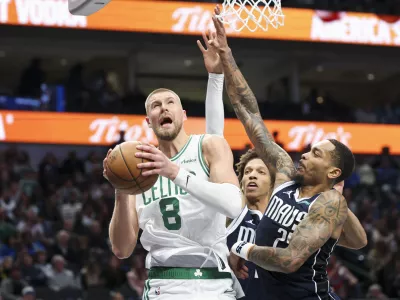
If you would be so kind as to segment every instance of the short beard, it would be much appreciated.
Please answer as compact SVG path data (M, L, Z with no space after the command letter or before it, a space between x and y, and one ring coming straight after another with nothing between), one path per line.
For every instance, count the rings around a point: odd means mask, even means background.
M177 137L178 133L178 132L173 131L175 132L169 133L163 133L155 132L155 134L159 140L166 141L172 141Z
M293 181L297 184L303 185L304 183L304 176L300 174L295 174L294 179L293 177Z
M163 132L158 130L153 130L156 136L159 140L166 141L173 141L178 135L182 128L182 126L175 126L176 130L175 130L172 132Z

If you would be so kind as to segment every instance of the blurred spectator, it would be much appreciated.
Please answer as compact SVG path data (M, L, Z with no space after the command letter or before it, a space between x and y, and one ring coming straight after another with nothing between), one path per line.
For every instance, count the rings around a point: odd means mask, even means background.
M59 169L56 157L51 153L47 153L45 157L43 159L39 166L39 181L42 188L46 191L50 190L50 186L54 186L57 185L59 178Z
M81 271L82 285L85 288L98 287L103 285L104 284L103 279L101 276L102 271L101 266L95 259L91 259L84 267Z
M135 271L136 270L130 270L126 275L127 280L125 284L120 288L120 292L124 297L124 299L135 300L140 300L142 297L144 286L144 284L137 275Z
M360 178L360 184L365 186L368 187L374 186L375 182L376 184L376 179L374 171L372 167L364 160L359 166L357 170L357 172Z
M109 147L112 149L113 149L118 145L124 142L125 142L125 131L121 130L119 133L119 139Z
M111 299L112 300L125 300L124 296L121 293L117 292L112 292L110 293Z
M63 161L61 168L61 173L65 175L70 176L75 175L75 173L79 173L84 174L84 165L82 161L78 158L77 159L77 155L75 151L71 151L68 156L68 158Z
M367 295L367 299L385 300L389 299L388 298L382 291L380 286L378 284L374 284L369 287Z
M36 256L36 260L35 267L39 269L46 275L51 268L51 266L47 261L47 254L46 250L37 250L35 256Z
M330 279L330 284L336 294L343 299L347 299L350 296L356 298L360 298L362 295L360 286L357 278L339 261L337 259L335 255L332 255L329 261L328 270L327 268L328 275Z
M7 257L4 257L2 262L1 269L1 280L8 278L11 276L11 271L13 267L14 262L13 257L9 256L5 256Z
M84 83L83 76L85 70L83 64L79 63L71 67L66 83L67 110L74 112L81 111L86 106L85 104L88 100L88 95L86 89L86 87Z
M365 109L360 108L355 110L355 118L356 122L361 123L377 123L378 119L376 114L373 111L371 107L369 107Z
M66 222L75 223L77 216L80 212L82 209L82 204L80 200L80 194L78 190L74 190L66 197L64 197L64 203L60 205L60 214L62 218L63 221Z
M23 279L30 284L34 286L44 286L46 283L46 277L44 272L37 266L33 264L33 259L31 255L27 253L23 254L23 255L21 267L21 271Z
M12 221L15 219L14 210L16 209L17 205L17 199L12 197L10 191L9 192L8 190L4 192L2 197L0 199L0 207L2 211L9 220Z
M16 233L16 229L14 225L12 225L12 223L7 220L6 213L6 211L2 208L0 208L0 237L1 241L5 241L7 240Z
M30 286L26 286L22 291L22 300L35 300L36 298L36 294L34 288Z
M33 239L33 237L30 231L25 231L21 232L21 241L23 249L29 253L30 255L34 255L37 251L46 249L45 248L45 247L41 241Z
M102 164L102 160L98 153L94 151L92 151L88 156L84 164L85 166L85 173L88 174L92 174L94 175L100 171L102 172L103 165Z
M72 271L65 269L65 262L64 258L60 255L55 255L52 259L52 267L48 270L46 274L48 282L48 286L55 291L59 291L65 288L71 287L72 288L79 288L79 285Z
M46 78L45 72L43 70L41 64L42 60L38 58L34 58L29 65L23 72L20 80L18 94L21 96L25 96L30 97L39 98L41 93L41 85L45 82Z
M21 297L23 289L28 286L28 283L24 280L22 278L20 269L15 266L11 269L10 277L5 279L1 282L0 291L0 295L1 293L2 300L17 300Z
M15 165L14 163L13 172L16 174L22 177L26 176L24 175L26 174L33 171L33 170L31 166L30 159L28 153L24 151L20 151L17 155Z
M57 256L58 255L65 259L70 263L75 263L78 259L76 252L71 248L70 243L70 234L65 230L61 230L57 233L56 238L56 242L53 247L52 250L52 254Z
M107 265L104 269L102 273L102 277L104 280L106 287L110 290L115 290L123 284L126 280L125 273L122 269L121 266L122 262L116 257L112 254L109 259L109 261Z

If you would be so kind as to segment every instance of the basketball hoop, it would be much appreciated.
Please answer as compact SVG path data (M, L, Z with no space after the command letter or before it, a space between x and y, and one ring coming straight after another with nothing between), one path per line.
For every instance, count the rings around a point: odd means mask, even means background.
M256 31L259 27L266 32L270 25L276 29L277 28L284 25L284 16L281 7L281 0L224 0L220 17L222 22L231 26L233 30L239 32L246 28L252 32Z
M96 0L68 0L69 8L70 13L73 15L84 16L88 16L93 14L101 9L108 4L111 0L104 0L100 1Z

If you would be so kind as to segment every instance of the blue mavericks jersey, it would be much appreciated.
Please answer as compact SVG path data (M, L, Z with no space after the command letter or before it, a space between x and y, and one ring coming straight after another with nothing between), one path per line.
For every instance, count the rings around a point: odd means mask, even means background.
M312 300L337 299L337 296L332 293L330 289L327 271L328 260L336 245L337 240L329 239L323 246L312 255L296 272L288 274L268 271L257 266L257 272L260 277L266 298L264 299L272 300L295 299ZM266 211L259 224L256 231L256 245L282 248L286 248L290 241L292 235L299 223L306 217L313 202L318 198L319 194L312 197L299 199L299 185L292 181L284 184L275 189L272 195Z
M227 244L230 250L233 244L239 241L245 241L251 243L255 243L256 234L256 230L262 216L262 212L255 210L249 210L246 205L241 214L234 220L232 222L227 229L228 233ZM256 270L256 265L250 262L246 262L246 266L248 267L249 271L249 278L244 280L238 279L244 292L246 296L242 299L250 300L265 299L267 298L262 297L262 292L261 281L258 277Z

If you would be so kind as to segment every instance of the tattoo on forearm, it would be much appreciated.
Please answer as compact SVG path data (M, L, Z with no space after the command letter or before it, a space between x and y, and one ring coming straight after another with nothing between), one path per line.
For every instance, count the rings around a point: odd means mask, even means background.
M262 247L254 246L249 254L249 260L266 270L284 272L294 272L314 253L326 243L336 229L341 229L347 217L347 204L342 196L338 194L328 192L328 193L321 195L319 199L313 204L312 209L304 220L300 222L292 236L288 248L282 248Z
M257 100L237 65L230 51L224 55L222 59L226 81L226 86L228 95L237 116L245 127L247 134L254 145L257 152L260 157L272 171L272 176L276 173L281 173L292 179L294 173L294 165L289 155L275 143L273 138L267 129L262 119L257 102Z

